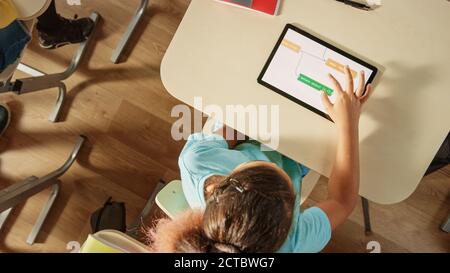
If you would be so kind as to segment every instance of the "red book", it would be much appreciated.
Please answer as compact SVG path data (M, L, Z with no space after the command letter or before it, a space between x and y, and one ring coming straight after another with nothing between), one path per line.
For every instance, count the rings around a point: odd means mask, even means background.
M223 3L228 4L252 10L261 12L272 15L278 15L279 10L280 6L281 0L215 0Z

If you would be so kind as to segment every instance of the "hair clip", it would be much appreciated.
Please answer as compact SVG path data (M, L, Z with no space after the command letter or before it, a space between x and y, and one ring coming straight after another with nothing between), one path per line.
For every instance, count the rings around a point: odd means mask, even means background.
M244 193L245 189L241 186L241 183L237 180L233 178L230 178L229 180L231 184L232 184L235 189L241 193Z

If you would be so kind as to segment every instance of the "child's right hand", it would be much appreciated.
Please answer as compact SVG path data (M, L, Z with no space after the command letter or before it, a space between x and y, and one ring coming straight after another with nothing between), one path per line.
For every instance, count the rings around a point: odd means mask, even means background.
M344 91L339 83L331 74L330 78L333 83L335 92L337 92L337 97L336 101L333 105L326 94L322 98L330 117L335 121L339 131L339 135L336 152L336 157L328 188L328 199L318 204L318 207L322 209L327 215L333 230L345 222L354 209L357 203L359 190L360 173L359 162L359 139L358 135L359 121L362 106L366 103L373 90L370 84L365 89L365 76L363 72L360 73L359 85L355 91L353 79L349 67L346 67L345 72L347 79L346 91Z
M335 104L332 104L329 98L325 92L322 93L322 100L329 114L340 130L343 130L347 132L357 132L361 110L362 106L366 103L373 91L372 85L365 86L365 75L362 70L359 74L360 79L358 88L355 91L353 78L349 67L347 65L345 72L347 79L347 89L345 92L339 82L329 73L329 76L334 86L334 90L338 93Z

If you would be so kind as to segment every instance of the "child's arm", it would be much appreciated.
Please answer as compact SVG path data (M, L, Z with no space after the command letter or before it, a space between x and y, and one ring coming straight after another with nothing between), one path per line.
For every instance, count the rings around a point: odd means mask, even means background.
M229 127L224 125L223 127L213 132L214 134L222 136L227 142L230 149L233 149L238 145L247 140L246 136L235 130Z
M349 68L347 66L346 73L348 80L347 91L344 91L338 81L331 75L330 76L338 96L335 104L333 105L325 93L323 93L323 102L330 116L335 122L339 131L338 139L336 159L330 179L328 189L329 195L327 200L317 205L327 214L333 230L345 221L351 213L357 204L359 189L360 172L359 167L359 120L362 107L368 99L372 92L372 86L365 87L365 76L361 71L360 76L360 84L355 92L353 81Z

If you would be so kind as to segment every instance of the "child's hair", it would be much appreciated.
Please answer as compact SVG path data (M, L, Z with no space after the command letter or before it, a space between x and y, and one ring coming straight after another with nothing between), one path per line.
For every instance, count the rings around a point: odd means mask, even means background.
M289 183L277 170L263 166L257 166L234 173L218 184L208 200L205 212L189 210L173 220L161 220L154 229L148 233L153 250L157 252L181 252L185 253L202 252L247 253L267 253L277 251L287 238L291 225L295 200L295 196Z

